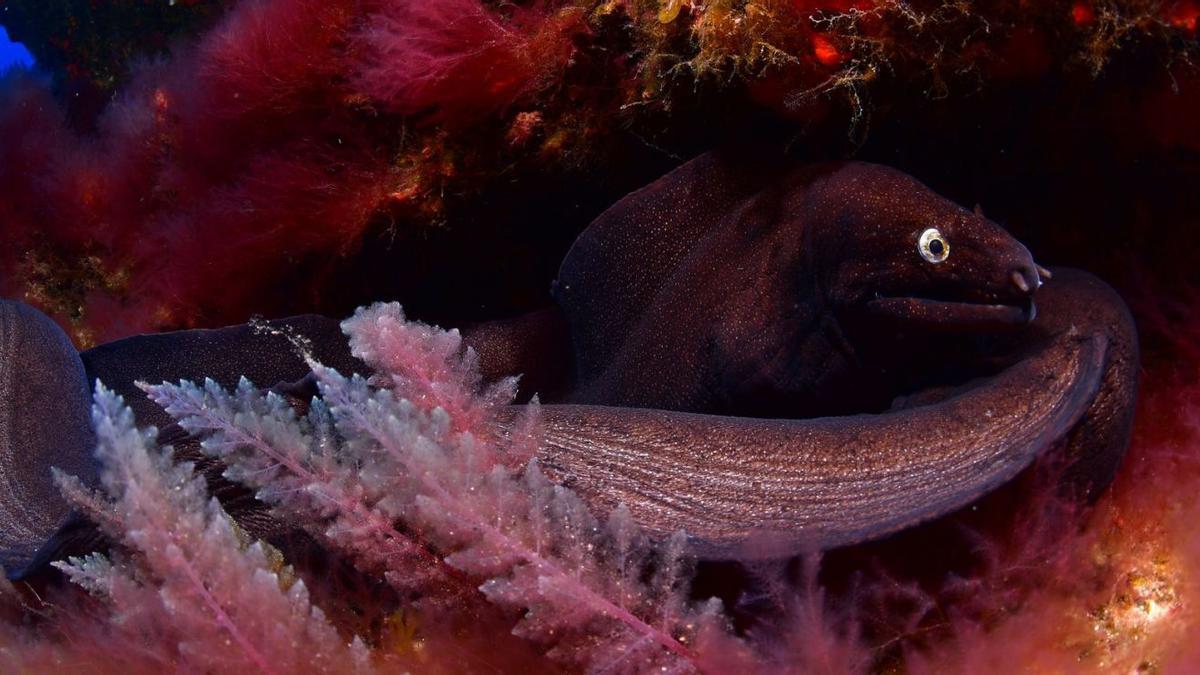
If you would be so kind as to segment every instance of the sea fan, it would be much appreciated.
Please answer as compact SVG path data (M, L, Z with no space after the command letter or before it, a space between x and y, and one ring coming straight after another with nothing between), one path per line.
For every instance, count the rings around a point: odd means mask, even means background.
M727 634L718 601L695 604L688 599L689 567L682 533L656 548L641 534L625 509L618 509L601 524L571 490L547 482L534 461L512 462L527 459L537 417L536 404L519 413L506 406L515 391L511 380L483 388L471 349L464 350L458 334L407 321L395 303L361 309L343 325L356 355L378 370L374 378L346 377L313 361L319 393L302 416L280 395L259 390L244 380L232 394L209 381L202 387L187 382L144 387L188 431L204 437L203 448L227 464L227 477L253 487L289 521L303 523L328 545L351 555L366 572L382 572L401 590L441 594L444 584L459 585L458 612L484 597L498 605L526 610L514 632L548 648L553 657L597 671L695 671L718 644L724 653L738 653L740 645Z
M308 672L347 673L357 664L367 666L366 649L360 641L348 645L310 601L303 581L282 582L261 544L248 544L216 500L207 497L203 481L188 463L174 464L170 448L156 448L154 429L137 430L132 413L119 397L97 384L92 416L98 439L97 454L105 466L101 479L106 497L88 494L77 480L59 477L68 495L95 518L120 547L110 556L95 554L55 564L74 581L110 606L109 637L127 645L126 654L142 654L169 667L187 666L204 672L236 672L249 668L266 673Z

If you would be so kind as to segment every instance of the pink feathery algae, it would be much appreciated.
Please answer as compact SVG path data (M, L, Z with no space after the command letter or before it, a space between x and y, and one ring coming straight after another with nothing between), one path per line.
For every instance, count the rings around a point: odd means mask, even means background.
M798 580L788 573L788 561L773 561L748 564L748 570L755 579L757 590L741 598L742 604L767 606L777 621L752 627L749 631L749 638L758 649L760 671L776 673L841 673L850 674L871 672L873 654L866 640L862 638L859 624L852 615L854 608L828 599L826 590L817 582L822 560L820 554L808 554L801 560Z
M398 303L380 304L361 308L341 325L349 337L351 352L370 366L377 373L370 383L378 387L393 389L424 410L439 408L445 411L455 431L486 429L486 424L493 420L500 406L510 403L516 394L517 377L507 377L485 386L479 373L477 356L472 349L464 347L457 329L446 331L417 322L406 321Z
M302 417L279 396L243 383L231 394L211 383L146 386L146 391L188 431L202 436L204 449L228 464L227 477L253 487L288 520L304 523L330 546L347 553L368 572L383 572L398 589L413 591L459 583L472 590L457 595L457 611L472 611L470 605L484 600L525 613L513 632L546 648L552 657L596 671L693 671L716 659L741 654L741 643L729 636L718 600L697 604L689 600L690 565L682 532L656 547L641 534L625 509L618 509L601 523L571 490L549 483L529 456L536 435L537 405L516 413L506 405L514 394L511 381L483 387L470 349L464 349L458 334L407 321L395 303L363 308L343 324L355 354L377 369L374 378L346 377L316 362L312 364L319 392Z
M101 477L104 495L90 495L75 479L59 476L66 491L119 545L109 556L95 554L56 564L72 580L109 605L109 638L125 644L129 653L158 651L170 660L164 666L212 672L255 670L266 673L313 672L351 672L355 663L366 664L366 649L359 641L348 645L310 601L303 581L282 582L260 543L247 544L218 502L208 497L203 481L188 463L174 463L170 447L159 449L154 442L156 431L136 429L132 413L119 397L97 384L92 417L98 441L97 454L104 467Z
M234 392L227 392L209 379L202 387L190 384L147 386L145 390L190 432L204 435L203 450L227 463L225 477L257 489L257 498L276 507L291 520L322 539L325 544L352 556L362 571L386 576L402 592L427 592L445 584L448 569L423 546L393 526L404 514L397 490L405 489L398 477L402 469L387 455L378 455L371 464L364 464L358 456L343 452L328 406L316 399L301 418L281 395L262 392L243 378ZM403 411L404 422L419 423Z

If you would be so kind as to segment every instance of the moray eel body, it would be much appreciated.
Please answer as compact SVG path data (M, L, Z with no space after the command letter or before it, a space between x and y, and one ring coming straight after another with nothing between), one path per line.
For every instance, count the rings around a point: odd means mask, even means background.
M1092 496L1109 484L1128 444L1137 385L1138 344L1132 318L1120 297L1102 282L1082 272L1061 269L1056 279L1034 263L1025 247L981 214L956 206L905 174L877 165L850 163L800 167L733 161L714 152L692 161L616 204L580 235L562 265L554 293L570 324L577 380L567 406L545 406L546 446L540 459L548 474L575 489L602 512L625 502L641 525L660 536L683 528L703 556L718 558L785 555L866 541L951 512L1005 483L1051 446L1068 444L1070 483Z
M268 332L247 325L129 337L78 354L63 331L42 313L22 303L0 300L0 562L11 577L19 577L63 556L83 554L104 543L94 526L72 513L52 480L51 466L80 477L87 486L99 487L99 468L91 455L94 439L90 424L91 393L98 379L124 397L141 426L158 426L162 443L178 443L186 452L178 458L194 462L205 474L214 493L249 531L266 536L278 530L278 523L250 492L219 478L223 468L202 454L163 410L149 400L134 382L210 378L232 388L243 374L260 383L289 382L303 377L309 370L283 333L309 337L316 357L344 372L362 372L366 366L352 357L336 321L317 316L302 316L270 322Z
M56 465L66 471L91 478L98 473L90 454L94 441L89 420L90 394L84 370L74 347L58 327L42 313L19 303L0 301L0 562L7 570L20 565L61 525L69 508L52 481L50 467Z
M701 557L719 559L786 556L874 539L957 510L1011 479L1048 448L1067 443L1075 476L1093 490L1108 484L1128 442L1136 380L1136 341L1128 315L1110 288L1085 273L1059 269L1044 290L1055 310L1024 332L1020 357L997 374L963 385L936 401L883 413L809 419L761 419L591 405L544 406L545 446L538 457L549 477L573 488L601 512L624 502L640 525L658 536L685 529Z
M165 430L174 420L142 392L134 383L188 380L201 381L209 377L227 389L234 387L242 375L262 386L298 380L310 371L289 340L289 335L303 338L311 348L314 357L344 373L364 372L365 365L351 356L347 341L336 322L321 316L305 315L269 322L262 326L240 325L216 329L189 330L129 337L99 346L81 353L80 358L90 384L100 381L126 400L141 427L152 425Z
M602 511L625 502L641 525L656 535L686 529L705 558L739 558L783 555L872 539L959 508L1009 479L1052 444L1068 444L1080 483L1095 490L1107 484L1126 447L1136 384L1137 345L1128 311L1112 290L1085 274L1061 271L1039 291L1047 272L1035 265L1027 250L995 224L938 196L911 178L889 168L857 163L789 168L765 161L747 165L710 153L616 203L582 234L564 261L553 294L560 308L463 330L465 341L479 352L484 376L530 372L524 383L545 393L546 446L539 457L546 471ZM87 481L96 478L85 451L88 383L98 378L126 397L141 425L159 425L161 441L189 447L133 382L212 377L228 387L242 374L261 384L300 379L307 370L282 336L242 327L131 337L73 356L61 335L40 338L40 349L9 337L2 366L7 374L40 367L62 390L51 393L67 411L29 406L38 413L0 421L31 439L26 446L0 448L6 560L11 574L40 569L47 561L97 544L85 525L75 518L31 555L66 512L49 481L47 466L68 464ZM317 358L344 371L361 371L335 321L309 315L276 322L273 327L310 337ZM207 466L210 483L232 514L255 536L268 537L280 526L248 493L222 482L219 466ZM54 333L48 320L15 303L2 304L18 334ZM16 400L34 401L15 384L2 385L0 409Z

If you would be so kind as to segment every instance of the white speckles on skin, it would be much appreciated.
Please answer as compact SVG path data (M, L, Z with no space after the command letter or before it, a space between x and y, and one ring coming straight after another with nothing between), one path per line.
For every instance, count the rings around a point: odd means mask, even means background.
M73 345L54 322L37 310L22 303L0 300L0 563L10 571L23 567L34 551L28 547L40 544L52 533L68 509L48 470L51 461L69 474L76 474L91 482L95 476L88 449L95 443L88 417L91 398L83 366Z

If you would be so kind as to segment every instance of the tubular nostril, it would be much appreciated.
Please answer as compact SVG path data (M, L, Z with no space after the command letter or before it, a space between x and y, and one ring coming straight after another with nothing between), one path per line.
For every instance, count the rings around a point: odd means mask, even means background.
M1022 293L1030 293L1031 288L1024 274L1019 270L1013 270L1010 275L1013 282Z
M1036 265L1031 264L1019 264L1011 269L1009 273L1009 280L1023 296L1033 296L1042 284L1042 279Z

